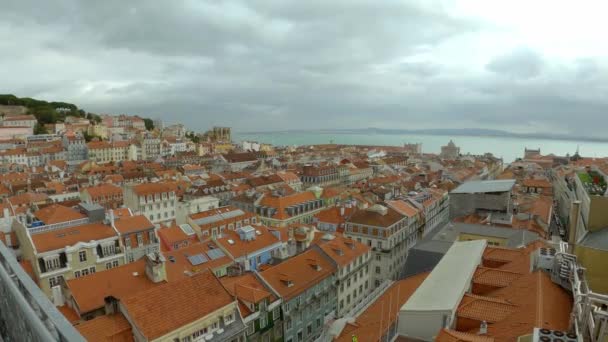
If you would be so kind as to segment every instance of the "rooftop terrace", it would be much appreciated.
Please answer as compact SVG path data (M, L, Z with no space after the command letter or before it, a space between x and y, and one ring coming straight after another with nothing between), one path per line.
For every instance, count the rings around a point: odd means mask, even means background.
M595 171L586 171L584 172L580 172L577 174L586 191L587 191L589 195L593 195L602 196L606 194L607 186L606 181L602 175Z

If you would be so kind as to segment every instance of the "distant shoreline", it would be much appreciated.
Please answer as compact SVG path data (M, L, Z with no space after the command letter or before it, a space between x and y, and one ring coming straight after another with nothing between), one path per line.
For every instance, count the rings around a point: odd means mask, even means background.
M544 140L567 141L595 142L600 143L608 143L608 138L588 137L583 137L563 135L531 134L523 134L502 131L480 130L399 130L375 129L339 129L337 130L291 130L269 131L251 131L243 132L235 131L234 133L238 135L279 134L305 133L314 134L341 134L345 135L352 134L364 134L371 135L375 134L390 135L416 135L456 137L460 136L473 137L483 137L524 139Z

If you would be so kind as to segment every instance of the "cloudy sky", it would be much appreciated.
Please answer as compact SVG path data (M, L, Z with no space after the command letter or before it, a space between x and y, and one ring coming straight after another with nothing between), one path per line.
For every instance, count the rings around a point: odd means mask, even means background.
M211 125L227 125L241 131L299 128L347 128L370 127L393 128L490 128L524 132L551 132L603 136L608 122L608 58L607 1L512 1L468 0L453 1L331 0L157 1L3 0L0 21L0 93L72 102L87 110L99 113L128 113L184 122L191 128L202 130Z

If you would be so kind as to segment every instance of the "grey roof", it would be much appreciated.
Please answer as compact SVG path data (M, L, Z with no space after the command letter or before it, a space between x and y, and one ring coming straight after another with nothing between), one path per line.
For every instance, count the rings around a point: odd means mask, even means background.
M515 183L515 179L510 179L508 180L500 180L478 181L471 181L464 183L452 191L453 194L474 193L504 192L510 191L513 187Z
M608 251L608 227L606 228L592 232L588 232L580 242L580 245L591 248Z
M437 265L445 253L434 252L425 250L419 249L414 248L409 251L404 267L403 278L430 271Z
M417 315L418 312L445 311L454 311L466 290L470 285L471 279L481 260L484 251L488 243L482 239L475 241L458 241L453 244L445 255L414 293L401 308L400 315L404 312Z
M446 224L441 231L436 234L433 238L434 241L452 242L456 240L461 233L488 236L507 239L507 247L519 247L540 239L540 237L537 233L522 229L516 229L505 227L501 227L490 225L459 223L453 223Z

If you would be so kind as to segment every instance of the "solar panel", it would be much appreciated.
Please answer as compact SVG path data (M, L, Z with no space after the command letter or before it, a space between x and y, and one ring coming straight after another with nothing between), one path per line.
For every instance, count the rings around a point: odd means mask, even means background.
M217 249L213 249L206 252L210 259L213 260L218 259L225 256L224 252L222 250L215 248Z
M180 228L185 234L190 235L194 235L195 233L195 232L192 227L188 224L183 224L179 225Z
M188 259L193 266L196 266L204 263L208 261L207 257L203 254L197 254L195 255L189 256Z

